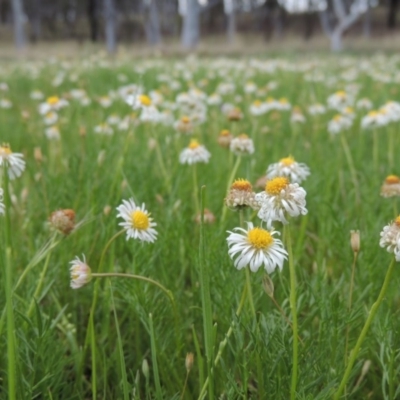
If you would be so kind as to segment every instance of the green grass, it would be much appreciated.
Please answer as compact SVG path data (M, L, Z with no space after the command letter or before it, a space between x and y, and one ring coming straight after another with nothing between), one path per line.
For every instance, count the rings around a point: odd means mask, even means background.
M255 141L255 155L243 158L236 175L254 182L264 174L268 165L290 154L310 167L312 174L302 185L307 192L307 216L291 220L290 226L297 282L297 313L300 336L297 399L330 399L339 385L345 370L346 329L349 333L348 348L353 348L382 285L392 256L379 247L380 230L394 218L398 200L380 197L380 187L387 174L400 174L400 166L388 164L389 129L395 131L393 147L399 149L398 122L379 130L378 167L373 166L372 132L360 130L360 120L367 112L357 110L354 126L344 133L351 151L359 190L359 203L349 164L339 136L331 138L326 127L335 110L315 118L307 114L307 106L316 102L326 104L327 96L351 83L360 85L356 99L368 97L376 108L399 96L395 84L380 82L370 74L375 69L390 76L399 75L399 57L363 58L371 64L363 70L360 58L285 59L269 62L277 68L269 72L258 70L250 59L169 61L124 59L113 61L93 56L86 59L25 64L3 63L0 72L0 82L7 82L9 90L0 94L13 102L11 110L0 109L1 142L8 142L14 152L24 153L27 168L21 177L10 182L11 200L12 277L14 286L31 262L31 267L13 293L15 360L7 352L7 325L4 283L0 289L2 319L0 349L1 398L12 397L11 383L15 380L16 399L73 399L180 398L186 378L185 357L189 351L195 355L184 398L197 399L207 378L211 389L206 398L257 398L286 399L290 398L293 331L262 287L263 271L250 275L256 318L247 301L240 313L236 315L246 281L245 270L237 271L227 253L226 231L239 226L239 214L228 210L227 218L221 223L226 186L236 159L216 143L221 129L248 133ZM102 108L95 99L124 85L117 79L119 74L126 74L129 83L141 83L147 92L159 88L167 101L174 101L177 93L208 79L202 90L211 95L220 82L235 82L236 90L223 99L241 107L245 117L239 122L230 124L216 106L208 106L207 121L196 129L195 135L212 154L209 164L197 164L198 195L205 185L205 206L216 215L216 223L201 227L196 223L192 167L179 164L179 152L189 144L189 137L175 133L174 128L152 123L132 124L128 131L117 131L111 136L96 135L92 130L114 112L122 117L132 113L129 106L117 98L109 109ZM395 269L386 295L371 326L349 377L345 399L379 398L394 399L400 395L400 367L399 271ZM98 272L101 255L109 239L119 231L115 208L130 197L145 204L157 224L158 240L150 245L118 236L106 251L100 272L125 272L155 279L173 293L176 311L161 289L146 282L124 279L99 279L76 291L69 287L69 261L84 253L93 272ZM84 88L93 102L85 108L71 98L69 106L59 112L61 140L52 142L45 137L43 120L37 111L38 101L30 100L29 93L37 88L47 96L65 94L74 88ZM55 247L33 262L53 234L46 221L54 210L72 208L83 224L66 238L58 234ZM291 125L290 111L272 112L259 117L250 116L247 108L254 99L286 97L293 106L300 106L308 120L303 124ZM277 271L270 275L275 287L274 297L291 319L289 265L286 261L282 272ZM356 266L352 310L347 311L353 256L350 246L351 229L361 230L361 249ZM261 87L274 80L279 87L261 96L244 93L243 86L249 79ZM171 185L170 191L155 151L147 144L152 137L158 141ZM156 79L162 73L181 83L181 90L173 90ZM2 258L1 281L6 279L6 235L1 228ZM217 365L211 365L230 327L234 327ZM38 297L33 299L43 269L49 263ZM63 71L66 77L59 87L51 86L55 76ZM245 211L244 220L260 224L255 212ZM355 70L352 82L344 81L343 71ZM93 331L88 336L89 314L93 303ZM43 162L34 159L34 148L41 147ZM143 360L148 362L149 375L142 374ZM9 363L17 365L14 376L9 376ZM323 73L321 82L305 79ZM369 369L362 376L362 368L370 360ZM77 74L76 82L69 81L70 74ZM105 159L99 164L98 157L103 150ZM29 118L22 118L21 111L29 112ZM106 206L112 207L109 215L103 211Z

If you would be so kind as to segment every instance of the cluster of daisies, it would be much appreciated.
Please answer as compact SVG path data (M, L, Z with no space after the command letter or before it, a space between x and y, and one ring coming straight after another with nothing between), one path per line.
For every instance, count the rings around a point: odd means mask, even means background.
M307 214L306 203L306 192L299 184L310 175L309 169L305 164L296 162L293 157L287 157L282 159L277 163L270 165L267 170L265 187L263 191L257 194L253 192L251 183L243 179L236 180L232 185L225 200L225 205L231 209L241 211L249 206L257 211L257 216L261 221L261 227L257 227L251 222L247 222L247 228L241 227L235 228L234 232L230 231L227 240L229 248L228 254L234 261L234 265L238 270L248 266L252 272L257 272L262 265L267 273L272 273L277 267L282 270L284 261L288 256L281 240L276 237L280 233L274 229L273 224L277 222L288 225L288 217L296 217ZM266 229L262 227L263 223L266 225Z

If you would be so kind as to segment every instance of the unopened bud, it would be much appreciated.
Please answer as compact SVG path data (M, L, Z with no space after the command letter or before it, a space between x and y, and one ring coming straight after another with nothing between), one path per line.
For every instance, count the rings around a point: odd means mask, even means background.
M147 360L148 359L144 359L142 363L142 371L147 381L148 378L149 380L149 366Z
M192 353L187 353L185 361L185 365L187 372L190 372L191 368L192 369L194 361L194 354Z
M111 210L112 209L110 205L106 205L103 210L104 215L107 216L110 214Z
M269 297L272 298L274 297L274 285L272 279L271 279L268 274L264 275L262 282L264 290Z
M43 162L43 157L42 152L40 147L35 147L34 150L34 158L36 162L41 163Z
M350 232L351 236L350 241L351 247L353 251L353 252L358 253L360 249L360 231L358 230L351 230Z

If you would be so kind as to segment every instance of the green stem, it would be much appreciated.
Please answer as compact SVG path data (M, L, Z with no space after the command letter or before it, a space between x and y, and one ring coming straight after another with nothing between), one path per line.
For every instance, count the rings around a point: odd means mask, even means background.
M352 306L352 299L354 284L355 268L358 255L358 254L357 250L356 252L355 250L353 260L351 277L350 288L349 300L348 307L348 313L350 314ZM347 362L348 343L349 327L349 326L350 325L347 325L346 330L345 351L345 366Z
M217 366L222 356L224 350L233 331L235 324L235 320L233 320L225 336L224 340L220 342L218 352L213 364L213 370ZM239 305L237 309L235 314L237 319L241 313L245 303L247 292L247 285L245 282L243 289ZM197 400L202 400L205 396L209 381L209 377L208 376L203 385Z
M250 268L248 265L245 269L246 279L247 290L249 303L252 314L254 318L255 320L256 318L256 313L253 296L252 292L251 281L250 272Z
M162 400L162 394L160 381L158 367L157 356L155 338L152 314L149 314L149 324L151 339L151 352L152 356L153 372L154 380L156 388L156 396L157 400Z
M205 186L202 186L201 191L201 215L200 234L199 257L199 277L200 283L202 304L203 322L206 355L207 363L208 379L210 383L210 387L209 396L210 400L214 399L213 380L212 374L213 372L212 364L213 356L213 349L214 345L212 317L212 310L210 294L209 273L208 265L206 259L206 251L204 227L204 214L205 192Z
M236 162L235 163L228 181L227 188L225 193L229 193L228 192L232 184L238 169L240 165L241 160L241 156L237 156ZM222 223L225 220L227 212L227 207L224 205L223 211L221 219Z
M109 272L111 273L92 273L91 276L94 277L116 277L129 278L133 279L140 280L150 283L160 288L167 296L173 305L175 305L174 298L171 291L167 289L161 284L153 279L138 275L131 274L125 273Z
M193 181L193 190L195 209L195 211L196 217L200 211L199 197L198 192L198 188L197 169L197 165L196 163L192 165Z
M289 268L290 276L290 305L292 317L293 333L293 356L292 365L293 363L291 386L291 399L294 400L296 397L296 392L298 373L298 330L297 311L296 288L296 281L295 268L292 247L291 236L289 226L285 224L286 237L288 253Z
M163 175L165 180L165 184L168 192L170 192L171 189L170 184L170 176L167 171L163 158L161 151L160 145L158 140L156 138L156 146L155 146L158 163Z
M351 372L359 351L368 331L370 326L385 295L391 279L395 264L395 259L393 259L387 271L385 279L378 297L374 304L372 306L367 319L358 339L355 346L351 352L349 360L342 380L338 389L334 395L333 400L339 400L340 397L350 377Z
M50 258L52 252L50 250L47 254L45 261L44 267L39 278L39 281L35 291L29 307L27 313L28 318L30 317L35 305L35 300L38 298L43 286L44 280L48 269ZM54 246L55 238L56 236L54 235L50 244L50 248L51 250Z
M4 282L5 286L6 302L7 332L7 362L8 384L8 396L9 400L16 400L16 360L15 327L13 301L13 278L12 255L11 224L10 212L11 210L11 202L9 190L9 181L7 164L4 169L4 194L5 216L5 222L4 226L5 230L5 278Z
M378 133L377 129L374 129L373 134L373 160L375 172L378 173Z
M346 137L344 133L342 133L341 135L340 133L341 142L346 158L350 171L354 187L356 198L357 205L358 204L360 204L360 200L359 187L356 170L354 166L354 162L352 156Z
M388 146L388 163L391 171L394 165L394 131L391 129L390 128L388 135L389 135Z

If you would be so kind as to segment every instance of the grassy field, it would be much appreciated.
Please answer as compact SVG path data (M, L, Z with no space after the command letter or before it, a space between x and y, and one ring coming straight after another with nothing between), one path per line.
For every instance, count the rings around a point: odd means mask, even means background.
M327 57L204 59L192 57L182 60L147 59L138 61L127 56L112 61L96 54L77 59L44 59L29 63L3 62L0 66L0 142L23 154L27 167L20 177L9 181L2 169L3 202L7 211L1 218L2 267L0 341L1 398L20 399L289 399L330 399L336 394L350 361L349 357L383 285L388 268L395 256L379 246L380 233L397 215L398 197L384 198L379 192L387 175L400 174L397 155L400 144L398 119L373 129L361 129L361 121L368 113L360 99L369 99L373 110L399 98L400 62L399 56ZM311 175L299 185L305 188L308 214L291 220L281 238L286 248L290 236L293 250L282 268L267 276L262 267L255 274L236 269L228 254L227 233L247 221L266 228L253 209L236 212L223 206L231 178L244 178L255 184L271 164L290 155L310 168ZM400 397L400 318L399 272L396 264L385 294L350 370L341 399L395 399ZM115 209L130 198L147 209L156 223L157 238L152 244L126 238ZM121 273L138 275L154 281L120 277L96 278L77 290L70 288L70 262L83 254L93 273ZM228 130L235 136L245 132L254 142L255 153L239 157L217 143L221 130ZM212 153L209 162L183 166L178 156L194 137ZM69 235L55 231L48 218L59 209L74 209L76 226ZM126 103L127 92L149 96L162 121L144 121L145 103L134 110ZM349 120L350 126L333 135L327 127L337 114ZM298 326L298 362L293 362L293 307L296 303ZM215 215L215 222L200 224L195 218L202 204ZM173 123L186 115L194 126L191 134L178 132ZM355 255L350 245L350 230L360 230L362 249ZM250 108L256 99L269 108L261 115L252 115ZM311 114L308 107L318 102L326 108L320 116ZM228 120L233 107L241 108L242 120ZM326 101L334 93L340 104L333 108ZM277 222L274 228L282 233L285 226ZM298 367L297 382L292 381L296 363Z

